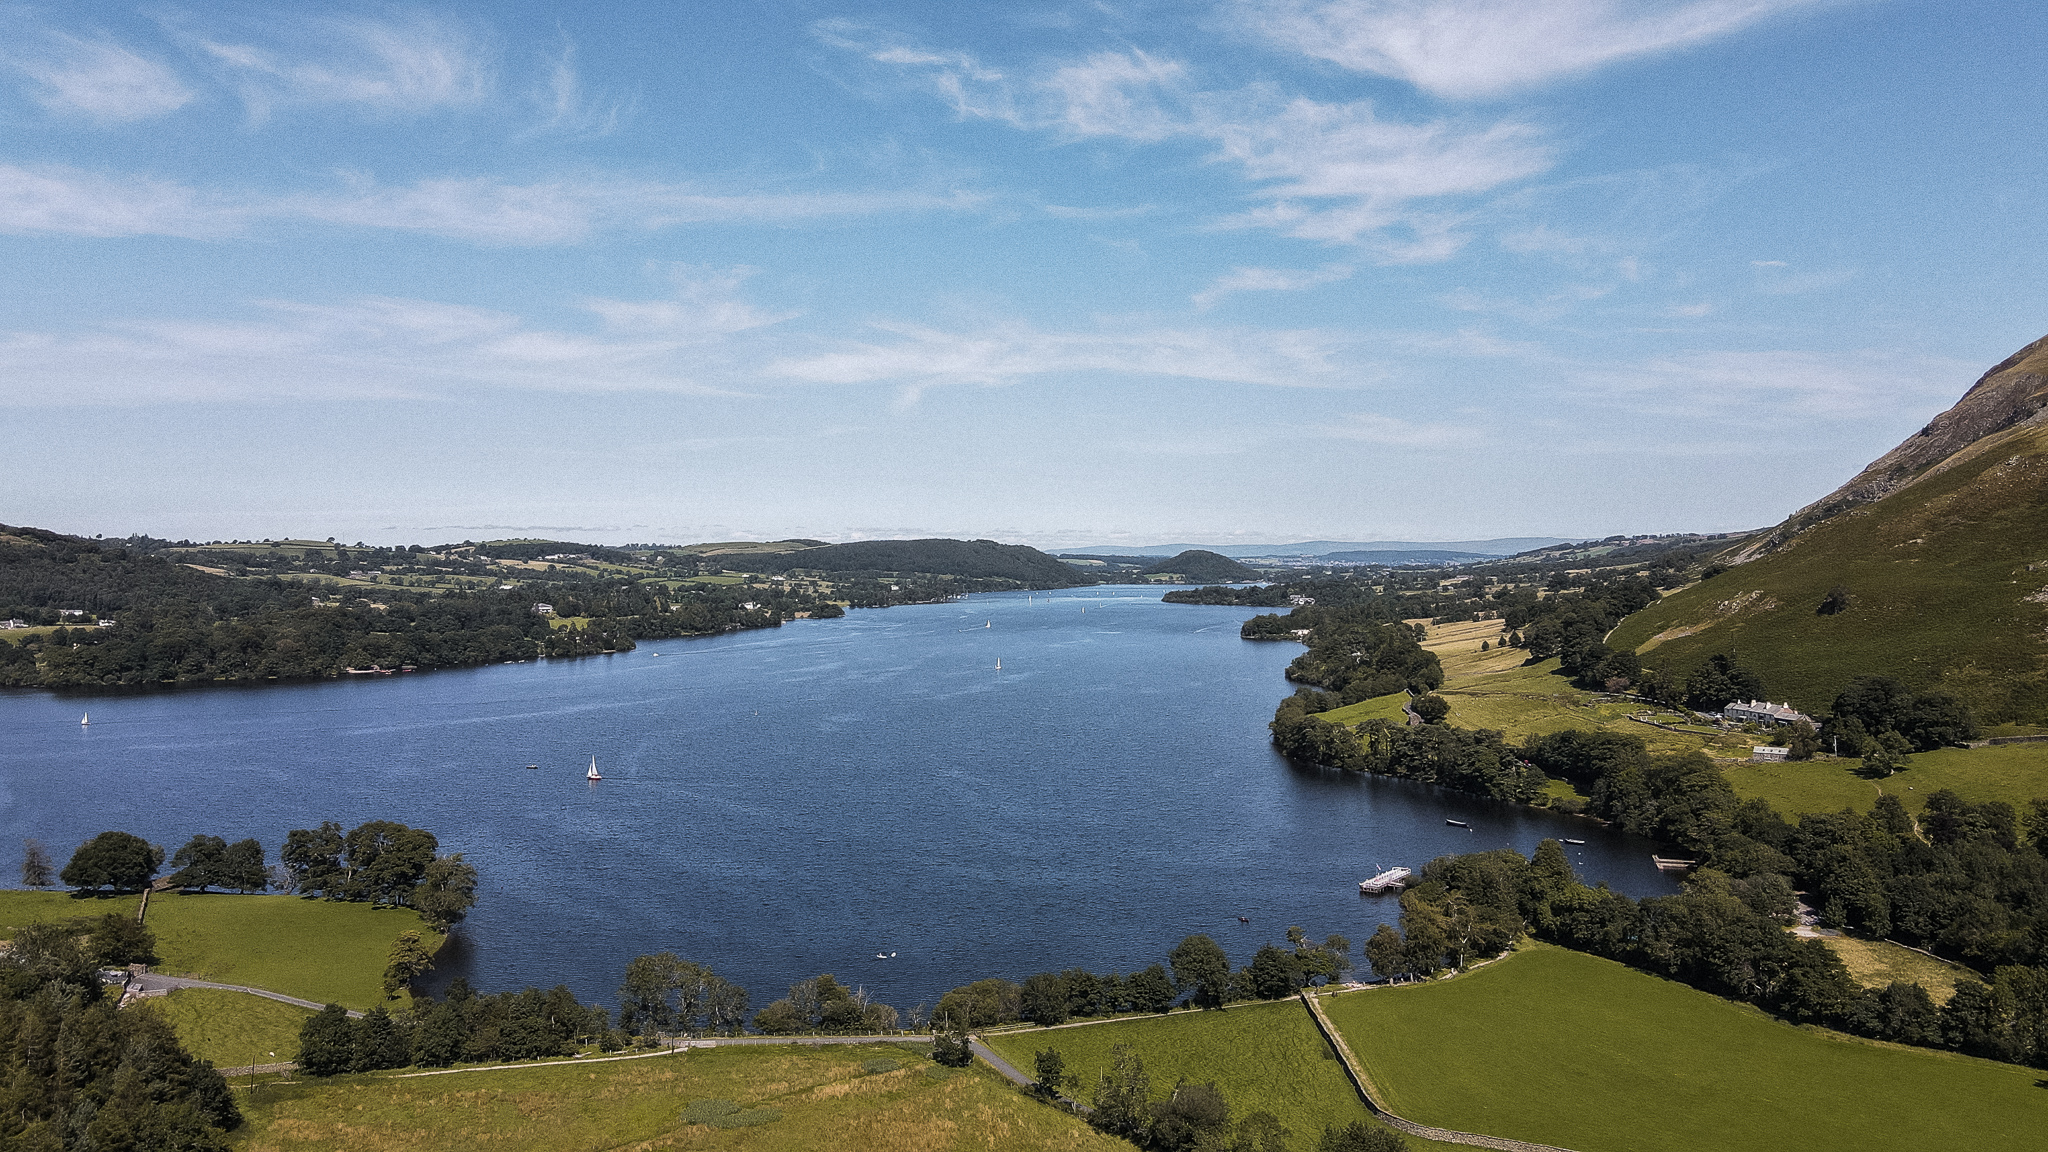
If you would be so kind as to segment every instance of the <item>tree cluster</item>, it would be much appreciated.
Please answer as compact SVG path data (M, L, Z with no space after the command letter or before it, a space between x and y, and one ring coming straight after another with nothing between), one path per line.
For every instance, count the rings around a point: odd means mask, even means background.
M1823 744L1832 744L1844 756L1863 756L1880 747L1893 756L1909 751L1930 751L1975 739L1979 732L1966 707L1955 696L1937 691L1912 691L1891 677L1871 675L1856 678L1836 696L1820 735Z
M484 1062L570 1056L580 1044L594 1043L610 1051L624 1046L624 1038L612 1029L610 1013L601 1005L580 1005L565 984L545 991L533 987L495 995L476 995L463 979L456 979L440 1003L421 996L410 1010L393 1015L380 1006L359 1018L351 1018L342 1006L330 1004L302 1026L299 1065L311 1075L322 1076L413 1066L442 1068L458 1062Z
M710 967L683 959L670 952L637 956L629 963L618 993L620 1002L619 1025L628 1034L639 1035L652 1031L681 1032L693 1035L737 1035L743 1029L749 1005L746 990L717 975Z
M900 1027L899 1013L891 1006L871 1000L862 988L848 989L828 973L790 985L788 996L775 1000L755 1014L754 1029L769 1034L815 1033L844 1035L894 1032Z
M16 930L10 949L0 956L0 1147L42 1150L178 1149L190 1152L226 1152L225 1134L243 1120L226 1084L210 1063L190 1057L163 1016L149 1008L119 1012L103 997L93 958L73 925L37 924Z
M1523 754L1505 744L1499 731L1454 729L1437 723L1406 727L1371 718L1352 727L1320 720L1320 714L1339 706L1339 696L1305 689L1282 701L1269 727L1276 749L1294 762L1412 779L1468 793L1525 803L1540 795L1546 778L1527 762Z
M1421 647L1419 629L1402 624L1377 622L1354 610L1304 606L1286 618L1292 629L1309 628L1308 651L1291 662L1286 672L1287 679L1333 691L1344 705L1405 690L1416 694L1432 691L1443 683L1443 670L1437 655ZM1256 617L1244 626L1245 632L1269 617Z
M378 819L344 833L340 825L328 820L315 829L290 830L280 857L286 881L292 891L332 899L411 907L440 931L462 920L475 901L476 872L459 853L437 855L438 841L432 832Z

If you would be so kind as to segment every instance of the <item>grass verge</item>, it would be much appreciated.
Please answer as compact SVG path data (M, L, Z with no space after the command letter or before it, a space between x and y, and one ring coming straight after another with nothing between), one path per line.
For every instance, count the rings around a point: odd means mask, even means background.
M792 1150L875 1149L1127 1152L1130 1145L1095 1133L1080 1120L1027 1098L984 1067L947 1074L911 1049L886 1045L811 1047L773 1046L702 1049L677 1057L409 1079L368 1076L343 1077L324 1083L262 1084L240 1097L248 1123L234 1140L241 1152L293 1152L345 1148L361 1152L493 1149L497 1152L573 1152L615 1148ZM697 1115L775 1115L766 1122L733 1127L683 1123L684 1110L695 1103ZM863 1063L888 1058L901 1064L893 1071L866 1072ZM737 1106L737 1112L705 1105L713 1100Z
M1937 1004L1944 1004L1953 996L1956 983L1969 975L1963 968L1893 943L1842 936L1820 938L1840 956L1853 979L1864 987L1881 988L1893 982L1919 983Z
M2048 1132L2038 1071L1932 1051L1873 1043L1775 1021L1761 1012L1585 954L1537 944L1454 981L1328 997L1323 1006L1399 1114L1419 1122L1595 1152L1772 1152L1793 1146L1805 1152L1874 1152L1944 1148L1997 1152L2038 1149Z
M385 1002L395 1010L408 1001L385 1001L382 990L382 976L392 943L406 930L420 930L433 948L443 938L426 930L420 917L410 909L372 909L368 904L336 902L282 895L178 894L160 893L152 897L146 921L156 937L160 959L156 972L252 986L320 1003L336 1003L363 1011Z
M187 1050L224 1068L295 1060L299 1050L299 1033L312 1011L245 993L208 989L178 989L163 997L144 1000L145 1009L160 1012L173 1026Z

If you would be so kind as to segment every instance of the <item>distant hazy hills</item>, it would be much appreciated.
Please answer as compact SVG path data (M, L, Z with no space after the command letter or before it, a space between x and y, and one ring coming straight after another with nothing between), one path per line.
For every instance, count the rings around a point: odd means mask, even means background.
M1956 405L1828 496L1725 554L1732 567L1626 619L1609 640L1610 646L1636 648L1647 665L1687 670L1713 653L1727 653L1761 673L1770 695L1806 707L1825 707L1848 680L1865 673L1890 674L1916 688L1939 687L1966 699L1983 722L2048 723L2048 339L2044 337L1988 371Z
M1334 553L1363 553L1380 554L1422 552L1432 556L1448 554L1478 558L1492 558L1572 542L1564 538L1530 537L1469 541L1424 542L1389 541L1309 541L1289 544L1245 545L1177 544L1140 547L1109 545L1063 548L1058 551L1072 555L1169 557L1193 550L1207 551L1235 559L1308 556L1327 558ZM1357 562L1380 563L1402 563L1383 559Z
M1261 579L1258 573L1228 557L1212 551L1192 549L1140 569L1143 575L1166 574L1180 577L1188 582L1200 584L1219 584L1252 582Z

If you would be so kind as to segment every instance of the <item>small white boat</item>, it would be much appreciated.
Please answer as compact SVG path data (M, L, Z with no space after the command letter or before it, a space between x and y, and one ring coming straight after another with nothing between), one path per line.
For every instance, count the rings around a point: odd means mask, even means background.
M85 713L81 719L81 726L89 726L89 713Z
M1359 888L1362 893L1378 893L1390 890L1397 890L1403 887L1405 881L1412 873L1410 869L1405 867L1395 867L1381 872L1370 879L1359 882Z
M998 671L1002 670L1002 665L999 657L996 662L995 669Z
M989 621L985 621L985 629L992 628L992 620L987 620Z
M594 755L593 754L586 776L587 781L595 782L603 779L597 767Z
M1583 845L1587 842L1582 839L1567 838L1563 838L1562 843L1570 845Z
M1464 821L1454 819L1446 818L1445 823L1450 826L1465 828L1469 828L1469 824Z

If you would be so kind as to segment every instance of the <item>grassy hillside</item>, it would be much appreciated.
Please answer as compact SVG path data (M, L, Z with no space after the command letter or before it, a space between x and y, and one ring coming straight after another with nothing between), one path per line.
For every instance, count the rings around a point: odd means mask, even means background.
M1916 688L1939 687L1964 699L1983 723L2048 724L2048 427L2022 425L1987 438L1921 479L1883 498L1825 519L1769 554L1691 586L1626 619L1609 638L1610 646L1636 650L1648 666L1687 671L1714 653L1728 653L1762 675L1769 696L1809 710L1826 708L1844 685L1858 674L1887 673ZM1848 611L1823 616L1818 608L1838 584L1852 597Z
M1465 977L1423 985L1352 993L1325 999L1325 1009L1397 1112L1419 1122L1597 1152L1776 1152L1789 1147L1811 1152L1913 1152L1937 1148L1995 1152L2040 1148L2048 1131L2039 1071L1949 1054L1862 1041L1778 1022L1755 1010L1588 955L1539 944Z
M299 1052L301 1028L313 1015L312 1011L266 998L230 991L191 988L177 990L161 998L142 1001L169 1021L188 1052L224 1068L258 1065L295 1060Z
M817 1149L1014 1150L1018 1152L1113 1152L1131 1145L1093 1132L1080 1120L1024 1096L984 1067L949 1073L904 1046L728 1047L639 1060L402 1079L352 1075L324 1083L264 1084L238 1097L249 1123L233 1139L242 1152L294 1152L335 1149L469 1152L480 1147L509 1152L594 1152L601 1149L706 1148L801 1152ZM711 1100L731 1101L768 1123L722 1128L683 1122L688 1105Z

